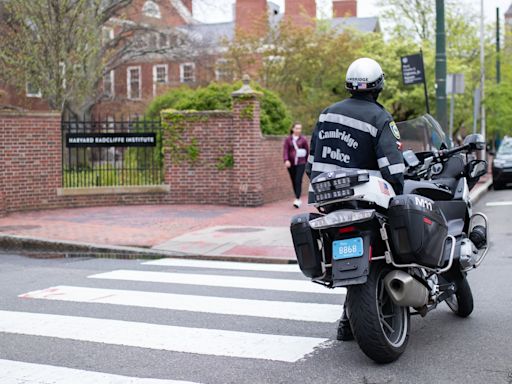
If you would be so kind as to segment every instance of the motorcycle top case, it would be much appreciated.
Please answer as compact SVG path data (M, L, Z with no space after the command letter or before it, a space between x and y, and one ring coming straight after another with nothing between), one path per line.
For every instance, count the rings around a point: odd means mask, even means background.
M389 225L394 258L396 263L403 264L415 263L421 265L434 268L441 267L443 263L443 256L442 252L448 231L448 226L445 218L440 208L436 205L434 201L423 196L410 194L395 197L391 202L388 213L389 215Z
M318 241L320 238L320 233L310 227L309 222L311 220L319 217L322 215L311 213L305 213L294 216L292 219L290 228L296 255L299 266L304 275L311 278L319 277L323 275L322 262L322 253L319 247Z

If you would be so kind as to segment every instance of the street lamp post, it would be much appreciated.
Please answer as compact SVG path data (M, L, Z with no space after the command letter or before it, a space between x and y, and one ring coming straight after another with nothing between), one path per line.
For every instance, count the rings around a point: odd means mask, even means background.
M447 130L447 105L446 88L447 66L446 52L445 29L445 5L444 0L436 0L436 81L436 115L437 119L445 131Z
M481 81L480 87L481 91L480 95L481 97L481 133L485 140L486 138L486 123L485 106L483 102L485 94L484 92L485 88L485 61L484 38L485 40L484 31L484 0L481 0L481 9L480 32L480 59ZM482 153L484 156L485 150Z

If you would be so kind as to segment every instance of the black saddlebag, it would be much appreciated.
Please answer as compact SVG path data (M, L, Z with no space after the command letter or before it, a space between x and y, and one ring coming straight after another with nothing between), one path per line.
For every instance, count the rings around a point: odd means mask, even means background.
M311 213L305 213L294 216L291 223L291 233L298 263L303 274L308 277L313 278L319 277L323 275L322 264L322 253L319 246L320 233L310 227L309 222L311 220L319 217L322 215Z
M391 201L389 209L389 221L391 240L395 263L404 264L414 263L434 268L442 266L443 262L442 248L448 232L448 228L446 220L442 212L433 200L417 195L399 195Z

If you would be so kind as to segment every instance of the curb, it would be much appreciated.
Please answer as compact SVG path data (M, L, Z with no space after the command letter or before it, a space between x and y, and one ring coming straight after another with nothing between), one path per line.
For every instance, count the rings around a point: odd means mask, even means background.
M280 264L297 264L296 260L287 259L269 258L254 256L247 256L225 255L221 256L203 255L199 255L167 251L163 251L137 247L103 245L61 240L52 240L41 238L4 234L0 234L0 253L16 252L29 257L38 258L59 258L82 257L108 258L121 259L148 259L171 258L181 258L207 260L229 261L259 263Z
M485 182L479 187L471 192L470 193L470 199L473 205L474 205L488 192L491 187L493 183L493 182L492 178Z

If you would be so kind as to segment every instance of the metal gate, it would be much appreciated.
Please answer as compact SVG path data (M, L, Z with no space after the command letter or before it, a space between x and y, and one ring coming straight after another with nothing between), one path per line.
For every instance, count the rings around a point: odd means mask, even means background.
M116 120L112 118L107 118L102 120L62 121L62 179L64 188L74 188L116 186L134 186L157 185L163 184L162 130L160 121L150 120L140 118L124 120Z

